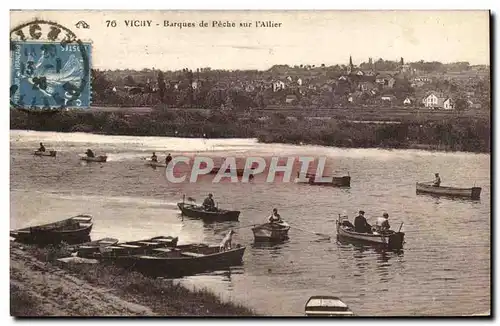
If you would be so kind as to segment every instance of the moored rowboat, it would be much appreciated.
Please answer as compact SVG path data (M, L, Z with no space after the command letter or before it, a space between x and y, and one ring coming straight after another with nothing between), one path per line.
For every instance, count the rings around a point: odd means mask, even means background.
M81 156L80 159L85 161L100 162L106 162L107 160L107 156L101 155L102 156L91 157L85 156Z
M254 237L255 241L283 241L288 239L288 232L290 228L287 222L281 221L282 222L267 223L253 227L252 230Z
M425 193L430 194L447 196L456 197L463 197L470 198L475 200L480 199L481 187L463 188L452 187L440 186L438 187L428 183L416 183L416 193Z
M166 163L157 162L149 160L144 164L146 165L154 167L167 167Z
M89 253L97 252L102 248L109 246L115 245L120 240L113 238L103 238L93 241L87 242L80 244L70 246L68 249L78 254L82 253L82 257L86 254L91 254Z
M337 236L345 238L380 245L387 247L391 249L402 249L404 242L404 232L397 232L390 230L383 233L374 232L372 233L360 233L354 231L354 226L348 220L346 216L339 216L339 219L336 220Z
M45 156L56 157L56 153L58 152L54 151L46 151L44 152L40 151L36 151L35 150L34 155L39 156Z
M201 219L208 222L211 221L238 221L240 213L240 211L233 211L220 209L216 208L216 210L212 211L208 211L203 208L203 206L194 205L194 204L179 203L177 204L183 215L190 217L197 218Z
M10 236L16 239L16 241L29 243L42 244L57 244L63 242L63 241L70 244L81 243L88 240L92 227L92 216L88 215L78 215L73 217L56 222L10 231Z
M169 247L175 247L178 241L178 237L166 236L159 236L148 239L117 243L117 242L107 245L98 247L96 251L89 248L79 246L77 253L78 256L86 258L107 259L115 259L120 256L125 256L137 254L146 254L152 252L153 249Z
M159 248L153 249L152 253L117 257L115 262L125 267L135 268L141 272L151 275L162 276L185 276L207 271L212 271L227 268L231 266L237 266L242 264L245 247L238 245L222 252L218 246L210 246L203 244L191 244L178 246L171 248Z
M348 305L343 302L340 298L333 296L311 296L308 300L305 306L305 315L308 316L320 317L333 316L354 316L353 312L349 309Z

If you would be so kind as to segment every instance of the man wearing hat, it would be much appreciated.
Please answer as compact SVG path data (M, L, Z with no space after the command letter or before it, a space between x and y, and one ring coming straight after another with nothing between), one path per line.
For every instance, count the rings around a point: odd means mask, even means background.
M357 215L354 220L355 232L362 233L371 233L371 227L364 216L365 212L361 210L360 209L358 217Z
M207 199L206 197L203 203L203 206L205 210L210 211L214 211L215 209L215 202L214 202L212 193L209 193Z

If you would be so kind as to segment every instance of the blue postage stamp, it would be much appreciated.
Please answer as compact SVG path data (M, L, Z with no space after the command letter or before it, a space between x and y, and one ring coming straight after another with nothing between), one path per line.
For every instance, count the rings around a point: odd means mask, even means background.
M91 43L66 43L47 41L12 41L11 46L11 76L10 99L12 104L18 107L37 109L52 108L86 108L90 106L91 93L90 76Z

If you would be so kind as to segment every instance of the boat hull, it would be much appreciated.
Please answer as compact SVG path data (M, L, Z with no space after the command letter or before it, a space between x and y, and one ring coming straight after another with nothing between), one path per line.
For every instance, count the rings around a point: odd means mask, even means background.
M100 247L95 250L79 250L77 254L79 257L106 260L114 260L126 256L141 254L147 254L152 253L154 249L172 247L177 247L178 237L164 236L159 236L153 238L141 240L118 243Z
M39 156L43 156L56 157L56 153L58 152L54 151L49 151L43 152L39 151L35 151L34 154L34 155Z
M107 156L101 156L91 157L83 156L79 158L82 160L92 162L106 162L107 160Z
M203 210L200 206L197 206L189 204L182 203L178 203L178 206L181 211L183 215L194 218L198 218L203 220L207 222L214 221L238 221L239 219L240 211L219 210L214 212L207 211Z
M243 257L246 247L240 247L221 252L218 246L211 248L205 245L203 246L212 252L208 254L196 256L187 256L188 251L195 251L186 249L188 245L172 248L172 251L164 256L154 255L136 255L123 257L119 257L115 262L121 266L128 268L133 268L144 274L155 276L159 276L180 277L192 275L199 273L224 269L234 266L239 266L243 264Z
M476 200L480 199L481 189L483 188L477 187L468 188L446 187L436 187L428 184L422 183L416 183L416 192L441 196L457 197L468 198Z
M361 233L355 232L341 225L338 219L336 223L337 227L337 236L344 239L348 239L362 242L376 245L380 245L392 249L402 249L404 242L404 232L396 232L388 234L371 233Z
M267 224L260 225L253 228L252 229L254 236L255 241L267 241L271 242L276 241L283 241L288 239L288 232L290 228L289 226L284 227L274 223L265 223Z
M167 165L164 163L151 161L149 161L145 163L145 165L153 167L165 167L166 169Z
M14 238L17 242L42 245L46 245L59 244L63 242L70 244L76 244L90 241L89 235L92 229L93 224L91 221L93 218L87 215L83 215L48 224L30 227L11 231L10 236Z
M301 183L306 183L312 185L328 186L339 187L350 187L351 178L350 176L334 177L333 176L332 181L328 182L323 182L315 181L315 176L313 175L309 175L309 173L306 177L308 178L308 182L303 182Z

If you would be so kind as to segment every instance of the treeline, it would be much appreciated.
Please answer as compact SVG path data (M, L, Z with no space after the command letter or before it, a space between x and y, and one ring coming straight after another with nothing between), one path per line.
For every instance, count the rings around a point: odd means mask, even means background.
M43 131L78 132L118 135L225 138L257 138L260 142L271 143L313 144L338 147L383 148L410 148L415 145L424 144L438 149L475 152L490 152L490 121L485 118L456 118L440 121L406 121L399 124L367 124L355 123L342 120L311 120L303 118L291 119L278 112L268 120L222 112L214 111L207 116L197 112L155 112L150 115L131 115L113 112L85 113L70 111L47 115L34 114L14 109L11 113L11 129L23 129Z
M258 132L257 138L260 142L271 143L313 144L326 146L364 148L405 148L420 147L425 144L429 148L450 151L490 152L490 124L489 119L479 118L457 118L438 121L409 121L398 124L369 124L335 120L326 121L301 119L295 121L280 117L275 117L270 124Z

